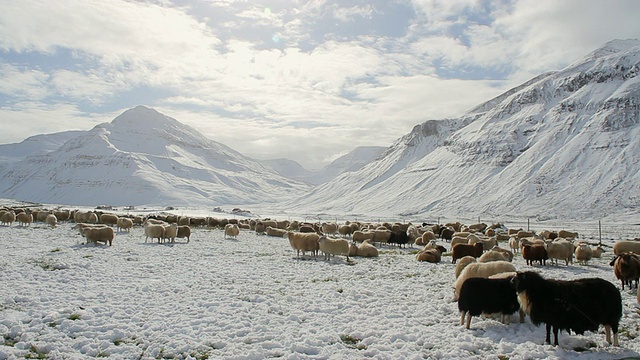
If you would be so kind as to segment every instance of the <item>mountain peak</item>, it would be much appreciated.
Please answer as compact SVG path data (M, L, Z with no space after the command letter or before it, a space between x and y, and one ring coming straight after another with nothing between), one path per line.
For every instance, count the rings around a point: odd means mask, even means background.
M141 105L127 110L113 120L112 120L111 125L115 127L125 126L137 128L148 127L148 128L175 127L181 125L178 121L151 108Z

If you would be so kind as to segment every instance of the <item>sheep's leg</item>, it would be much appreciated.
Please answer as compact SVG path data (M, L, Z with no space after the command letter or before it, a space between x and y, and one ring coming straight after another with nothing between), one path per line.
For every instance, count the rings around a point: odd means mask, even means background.
M612 343L611 338L611 326L609 325L605 325L605 335L607 343L611 344Z
M546 325L546 333L545 344L550 344L551 342L550 338L551 326L548 322Z
M619 333L615 332L613 334L613 346L619 347L620 346L618 340L618 334Z
M461 311L461 314L460 325L463 325L464 323L465 318L466 314L466 311Z
M554 341L554 346L558 346L559 345L558 336L559 329L555 326L553 327Z
M469 329L470 327L471 320L472 316L470 312L467 313L466 329Z
M524 323L526 314L525 315L525 311L521 308L519 310L520 323Z

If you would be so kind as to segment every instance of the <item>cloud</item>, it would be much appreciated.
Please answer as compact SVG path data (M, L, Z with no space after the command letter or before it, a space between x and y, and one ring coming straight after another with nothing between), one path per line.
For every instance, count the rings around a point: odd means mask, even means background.
M321 167L328 160L361 145L386 146L424 120L453 117L542 72L559 69L616 37L640 38L640 25L634 18L637 6L635 1L496 1L438 1L434 0L386 1L317 0L313 1L275 0L265 6L254 2L222 0L148 1L61 0L54 2L27 0L0 3L0 116L17 121L21 113L33 123L20 130L0 134L0 142L20 141L32 132L57 131L64 128L89 129L100 119L106 121L138 103L155 108L248 155L259 157L289 157L311 167ZM44 119L55 119L59 124L46 123Z

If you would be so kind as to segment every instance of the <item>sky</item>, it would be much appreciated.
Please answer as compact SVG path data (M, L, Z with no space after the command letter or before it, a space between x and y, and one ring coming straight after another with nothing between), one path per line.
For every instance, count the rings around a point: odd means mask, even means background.
M637 1L586 0L484 1L383 0L377 1L329 0L302 1L168 0L131 1L109 0L5 0L0 3L0 144L19 142L32 135L70 130L88 130L138 105L148 106L193 127L210 138L256 159L290 158L308 169L319 169L358 146L388 146L423 121L461 116L468 110L543 72L561 69L613 39L640 38L640 6Z

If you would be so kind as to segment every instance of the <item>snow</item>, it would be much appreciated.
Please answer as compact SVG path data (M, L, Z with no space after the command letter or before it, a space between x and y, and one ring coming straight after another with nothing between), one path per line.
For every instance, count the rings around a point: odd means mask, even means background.
M456 302L451 301L455 267L446 255L440 264L417 263L414 256L418 247L404 249L382 246L379 259L354 258L350 264L340 257L327 261L310 257L296 258L286 239L260 235L242 229L238 240L226 239L222 229L193 228L191 242L179 241L174 244L146 243L141 227L135 227L131 233L117 233L113 246L85 244L69 222L52 229L39 222L24 228L16 225L0 227L0 242L4 249L0 264L0 359L46 356L51 359L79 359L97 357L132 359L176 358L181 359L258 359L279 357L289 359L367 358L382 359L464 358L469 359L501 358L556 359L614 359L640 355L639 328L640 312L637 308L635 289L622 291L624 314L620 325L620 348L605 345L603 330L582 335L560 333L560 347L544 345L544 326L536 327L528 319L521 325L514 316L509 326L488 318L473 318L470 331L461 326ZM527 267L518 255L513 264L520 270L536 269L550 278L602 277L620 287L609 265L610 253L585 265ZM187 215L206 213L206 208L191 212L182 210ZM610 246L615 239L605 238L602 243Z

